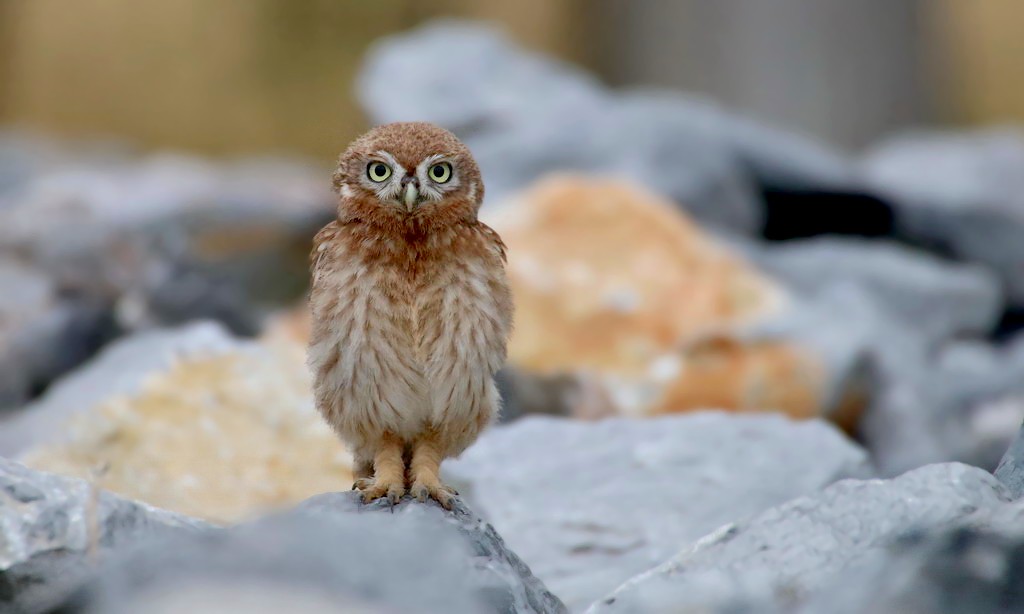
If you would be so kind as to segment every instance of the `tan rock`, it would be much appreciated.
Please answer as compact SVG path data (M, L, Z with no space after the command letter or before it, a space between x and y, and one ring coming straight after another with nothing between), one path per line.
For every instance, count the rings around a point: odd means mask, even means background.
M692 337L758 317L777 308L781 294L773 283L709 238L670 203L628 184L612 180L562 177L542 182L503 209L493 223L509 247L509 275L517 303L516 326L510 346L510 360L517 365L542 372L584 368L608 373L638 375L646 372L651 362Z
M571 414L591 418L612 414L648 415L701 409L721 409L743 411L781 411L800 419L828 413L830 372L812 349L792 339L750 339L741 332L785 312L790 301L786 291L692 223L677 207L632 185L614 180L565 176L543 181L501 209L489 221L508 243L508 270L517 305L515 329L510 343L509 364L543 378L566 373L576 376L574 393L563 396Z
M20 460L35 468L94 480L99 487L164 508L218 522L232 522L272 508L290 505L315 494L347 488L351 481L351 460L335 436L314 410L302 347L293 343L270 341L262 343L240 343L233 350L188 357L150 375L138 391L104 401L72 417L48 442L24 451Z

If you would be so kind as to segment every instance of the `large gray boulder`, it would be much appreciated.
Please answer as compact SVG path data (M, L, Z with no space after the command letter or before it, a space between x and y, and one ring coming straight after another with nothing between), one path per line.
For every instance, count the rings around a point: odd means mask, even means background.
M90 576L96 564L118 549L156 536L171 536L175 539L210 528L205 522L120 498L93 488L85 481L33 471L13 461L0 458L0 611L16 614L41 612L57 604Z
M179 604L180 594L208 594L199 612L237 611L251 602L250 589L255 586L272 599L291 594L294 604L310 603L314 611L431 612L561 613L566 609L531 573L490 527L459 501L449 513L433 502L423 504L407 499L392 507L382 501L366 506L361 503L357 492L322 494L281 515L205 534L150 543L132 551L100 571L99 580L66 606L70 612L128 612Z
M1023 578L1020 562L1024 551L1024 535L1020 535L1024 520L1024 505L999 506L992 514L981 511L969 517L963 526L914 531L885 550L876 552L822 590L799 609L799 614L859 614L865 612L898 612L902 614L1001 614L1024 611L1024 593L1020 589Z
M129 501L91 487L87 482L30 470L12 461L0 459L0 611L16 613L40 612L58 606L65 612L170 612L186 606L193 612L222 612L286 602L309 611L369 611L561 613L566 608L538 581L491 527L459 501L450 513L434 503L423 504L407 499L393 507L382 501L364 506L355 492L321 494L285 513L229 528L218 528L201 521Z
M489 201L500 200L549 172L571 170L623 176L670 197L706 223L747 233L759 231L764 219L759 189L782 186L792 189L848 186L855 179L852 165L840 155L799 136L783 133L726 111L711 102L658 91L611 91L577 68L522 50L494 29L474 24L444 21L380 40L370 51L358 81L358 96L373 121L379 123L414 120L435 122L454 131L471 147L487 179ZM440 63L447 67L442 75L430 68Z
M1024 133L1018 129L996 128L963 134L933 132L904 135L884 142L868 153L864 160L864 169L867 185L897 205L897 232L905 238L936 247L962 259L982 263L992 268L1005 284L1009 299L1017 306L1024 304L1024 277L1020 273L1024 264L1024 242L1019 240L1024 230Z
M742 521L725 524L680 551L674 558L634 578L591 606L588 613L650 613L686 611L726 612L745 611L758 612L791 611L807 600L819 597L827 604L835 602L832 586L841 582L848 572L878 561L898 539L914 531L943 529L956 523L972 521L986 526L987 514L1008 504L1009 493L992 475L979 469L959 464L938 464L919 469L892 480L845 480L812 495L798 498ZM900 611L867 609L858 611Z
M733 415L718 413L698 413L646 420L609 419L594 423L533 416L490 430L458 460L445 466L447 473L542 580L572 608L577 611L632 576L665 560L685 545L726 522L737 520L806 493L811 493L838 479L869 474L864 452L826 422L794 422L776 415Z

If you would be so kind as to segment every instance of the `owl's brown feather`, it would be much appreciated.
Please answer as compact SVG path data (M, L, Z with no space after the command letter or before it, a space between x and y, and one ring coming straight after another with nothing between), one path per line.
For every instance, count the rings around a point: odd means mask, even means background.
M413 494L435 497L445 505L452 495L437 479L437 466L443 458L460 454L496 415L500 401L492 378L503 362L512 319L512 300L504 273L505 247L497 233L475 218L483 191L478 169L465 147L446 131L426 124L400 124L381 127L358 139L341 158L334 182L340 193L338 217L317 234L311 256L312 284L310 299L313 325L309 357L318 409L353 451L365 498L400 496L407 484L394 484L399 471L394 458L407 459ZM399 203L381 199L375 189L387 192L364 179L367 163L383 152L400 167L394 171L410 175L431 156L445 155L455 169L457 184L434 186L441 196L407 209Z

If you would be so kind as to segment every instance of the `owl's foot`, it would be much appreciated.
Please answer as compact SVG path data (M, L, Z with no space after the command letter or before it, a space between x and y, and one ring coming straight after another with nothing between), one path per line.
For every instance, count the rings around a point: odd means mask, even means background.
M428 480L419 479L413 483L410 489L410 494L421 502L425 502L428 497L438 502L441 506L447 510L451 510L454 497L459 493L453 488L442 483L438 479Z
M357 477L353 487L361 491L363 503L367 503L386 496L391 505L397 504L405 493L405 466L403 460L402 442L396 437L386 433L381 439L373 458L373 477L361 476Z
M392 505L398 504L405 492L404 480L392 481L378 478L374 479L364 478L356 481L355 488L361 491L361 496L364 503L369 503L377 499L386 497Z

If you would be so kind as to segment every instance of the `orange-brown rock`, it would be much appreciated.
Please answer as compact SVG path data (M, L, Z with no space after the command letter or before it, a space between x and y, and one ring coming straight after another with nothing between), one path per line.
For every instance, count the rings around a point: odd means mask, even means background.
M617 374L644 375L653 360L679 347L686 339L759 317L778 307L780 292L772 282L712 240L669 203L656 196L619 181L562 176L542 182L503 209L493 224L508 245L508 270L517 305L516 326L509 348L512 363L541 372L584 369Z
M510 365L546 378L556 374L575 374L577 386L565 400L569 413L588 418L611 414L646 415L702 409L749 411L779 411L800 419L826 414L831 373L812 349L787 339L753 339L738 333L785 311L789 296L774 282L694 224L673 204L630 184L608 179L563 176L548 179L527 191L488 220L508 243L508 271L516 302L516 325L510 344Z

